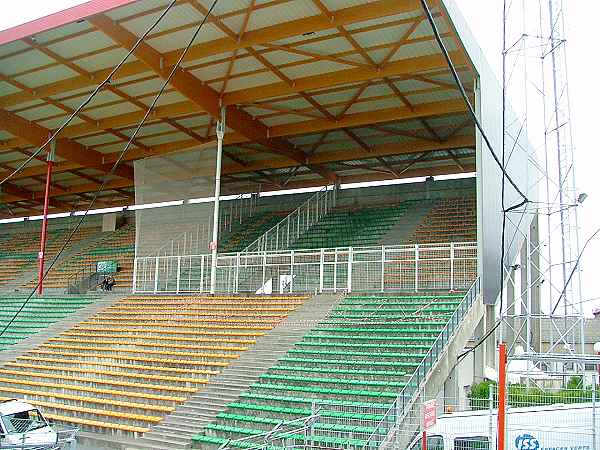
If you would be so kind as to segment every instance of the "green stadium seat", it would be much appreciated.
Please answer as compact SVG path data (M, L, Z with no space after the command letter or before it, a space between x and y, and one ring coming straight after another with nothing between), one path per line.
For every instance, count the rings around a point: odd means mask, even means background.
M461 299L462 295L349 295L333 311L291 348L246 391L222 413L218 415L217 420L194 438L194 447L208 448L216 442L242 443L235 440L247 436L259 436L275 427L311 415L317 407L321 418L311 428L318 436L318 444L328 448L360 448L407 383L411 375L426 355ZM401 313L400 319L390 320L390 315ZM347 316L360 317L356 321L348 320Z

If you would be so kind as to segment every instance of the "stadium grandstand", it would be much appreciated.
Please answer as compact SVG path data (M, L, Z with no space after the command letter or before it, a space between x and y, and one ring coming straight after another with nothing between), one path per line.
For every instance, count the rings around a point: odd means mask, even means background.
M440 413L469 402L463 387L483 380L497 364L495 328L502 283L500 260L511 266L528 236L537 231L535 216L517 211L503 228L504 205L535 203L538 194L529 179L536 156L526 142L514 148L508 161L500 161L503 93L453 0L93 0L0 33L0 398L19 399L42 413L58 434L43 429L53 440L82 449L352 449L407 448L423 429L417 413L426 400L437 399ZM42 445L35 427L19 428L0 403L1 441L16 433L22 444ZM455 446L462 449L495 447Z

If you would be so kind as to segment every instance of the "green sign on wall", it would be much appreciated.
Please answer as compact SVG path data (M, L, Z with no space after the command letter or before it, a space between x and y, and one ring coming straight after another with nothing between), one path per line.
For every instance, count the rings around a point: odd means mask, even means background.
M97 273L104 274L109 274L116 273L117 271L118 266L117 261L109 260L107 261L98 261L97 264Z

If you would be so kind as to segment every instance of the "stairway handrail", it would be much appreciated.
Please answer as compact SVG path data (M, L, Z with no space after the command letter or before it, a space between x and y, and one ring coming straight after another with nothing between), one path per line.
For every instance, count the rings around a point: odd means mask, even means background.
M247 450L258 450L267 449L271 447L270 443L276 440L280 440L311 428L314 423L318 421L319 417L319 411L315 409L315 405L313 404L314 413L309 416L299 418L289 421L281 421L270 430L257 435L248 436L234 440L230 439L221 445L218 450L231 450L238 447L234 444L248 444ZM262 442L253 443L254 440L258 440ZM281 431L283 427L289 428Z
M402 420L413 402L416 395L420 390L431 370L437 363L440 355L444 352L448 344L465 316L480 294L481 288L480 277L477 277L468 290L444 328L438 336L423 359L397 397L392 405L379 422L363 447L363 449L378 449L381 443L377 438L383 435L387 436L392 427L398 425L398 419Z
M320 199L323 195L327 196L331 191L333 199L329 202L325 201L325 208L321 215L318 214L317 221L325 214L327 214L335 204L335 185L327 185L318 191L276 224L270 228L264 233L243 249L240 253L245 253L268 250L265 248L261 248L261 244L266 247L267 238L272 234L273 230L279 229L286 221L290 221L290 217L295 217L305 209L308 211L310 203ZM279 248L275 248L274 250L279 250ZM326 196L324 200L328 200ZM253 247L257 247L254 250Z
M231 231L233 222L239 220L240 225L245 217L251 217L255 214L256 206L256 198L253 194L241 193L230 202L229 203L229 210L227 211L223 207L219 220L219 233L222 233L226 231ZM243 204L244 200L248 200L249 206L243 209ZM241 204L240 208L235 208L236 202ZM245 210L246 214L242 214Z

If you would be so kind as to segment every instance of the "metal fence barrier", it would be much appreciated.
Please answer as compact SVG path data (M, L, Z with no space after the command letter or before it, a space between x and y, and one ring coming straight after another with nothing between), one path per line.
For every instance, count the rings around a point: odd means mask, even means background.
M567 389L555 387L546 387L539 389L530 389L521 385L507 398L506 433L509 448L517 450L546 449L560 450L567 449L594 450L598 448L598 429L600 418L596 396L597 386L592 385L576 389ZM425 397L422 391L417 392L411 407L403 417L402 426L395 430L392 438L388 435L386 440L382 429L381 439L376 442L371 438L366 449L401 449L422 450L423 416L423 406L429 400L435 400L436 425L427 430L428 450L450 449L459 450L497 450L497 387L492 384L486 398Z
M352 247L306 250L294 250L247 252L219 254L217 260L217 281L216 292L234 294L243 293L352 292L421 291L442 290L463 291L469 288L477 273L477 244L472 242L461 243L427 244L369 247ZM210 290L211 255L194 255L137 257L134 264L133 293L204 293Z

